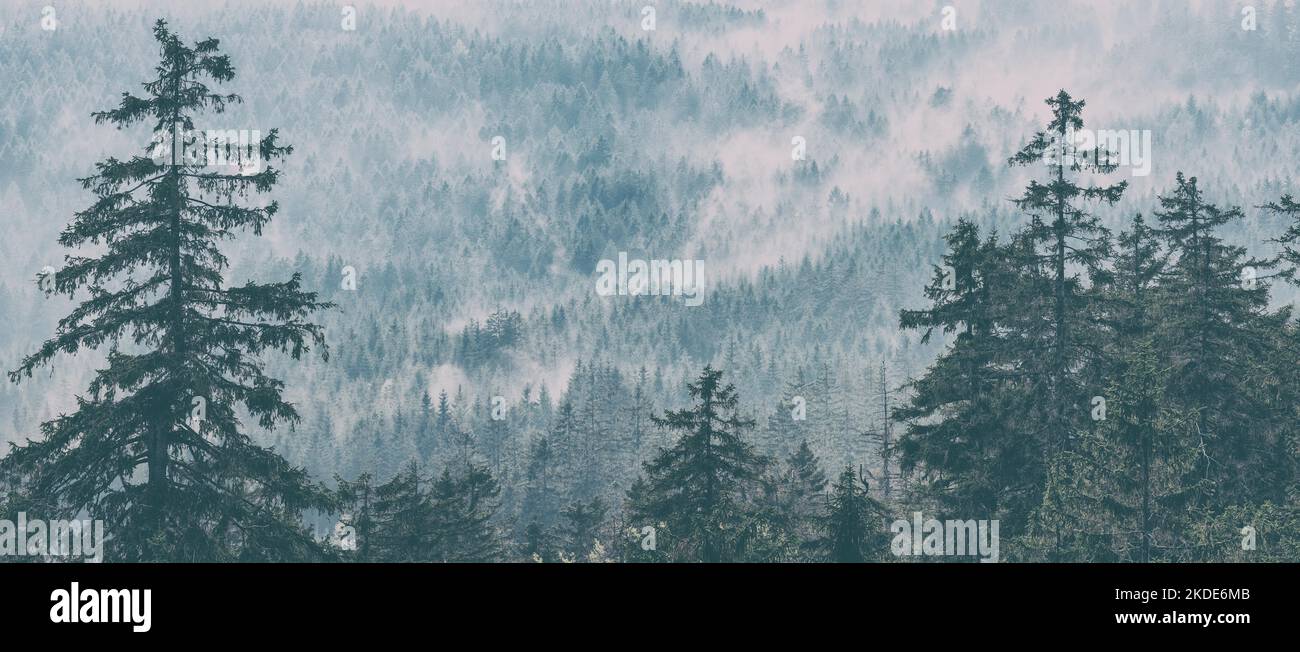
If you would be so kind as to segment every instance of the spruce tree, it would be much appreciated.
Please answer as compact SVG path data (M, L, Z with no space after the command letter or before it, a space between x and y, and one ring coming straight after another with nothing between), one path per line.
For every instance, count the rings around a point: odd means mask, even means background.
M732 539L731 560L749 563L776 563L798 561L802 560L801 542L796 529L797 506L788 475L781 472L780 465L770 464L757 483L758 489L750 494L738 510L741 517L735 530L737 535Z
M1119 236L1112 276L1103 279L1111 339L1104 375L1110 378L1106 417L1089 441L1096 446L1090 458L1091 468L1112 481L1098 484L1104 495L1094 497L1099 512L1118 520L1113 546L1119 548L1121 558L1151 562L1156 532L1168 502L1176 502L1181 493L1173 478L1161 478L1171 466L1176 467L1186 449L1177 445L1177 416L1161 413L1165 375L1155 351L1153 308L1158 308L1159 293L1155 286L1167 260L1154 233L1139 213L1131 220L1130 229ZM1136 531L1136 544L1122 533Z
M795 486L794 493L802 500L812 501L814 496L818 496L824 491L827 481L819 461L808 445L807 441L803 440L794 454L789 457L786 462L789 471L790 481Z
M875 557L879 546L883 545L879 529L873 526L875 519L881 516L881 511L868 495L868 487L857 475L851 466L846 466L833 485L826 501L825 513L822 518L823 536L821 543L826 560L837 563L860 563Z
M502 469L502 458L511 436L509 423L503 418L499 419L490 417L484 427L483 448L493 473L500 474Z
M1027 353L1026 370L1034 376L1034 389L1042 394L1040 404L1045 412L1034 428L1049 454L1066 449L1076 429L1080 412L1072 407L1081 394L1074 375L1093 349L1092 307L1084 280L1073 268L1094 273L1109 256L1109 235L1097 216L1088 212L1082 202L1095 201L1113 204L1121 198L1127 182L1104 186L1081 186L1075 179L1080 173L1105 174L1115 170L1110 151L1076 151L1075 134L1085 126L1081 116L1086 101L1076 100L1063 90L1047 101L1053 116L1045 131L1041 131L1008 161L1011 166L1042 165L1048 173L1044 183L1033 179L1013 204L1029 217L1029 223L1015 237L1024 245L1016 248L1022 275L1018 297L1020 347Z
M446 469L433 483L430 494L432 544L427 555L431 561L484 563L497 560L502 554L500 537L491 522L496 513L500 491L499 485L487 468L470 462L453 474L451 469Z
M586 502L576 501L565 508L562 512L563 521L561 529L562 546L569 559L580 562L586 561L590 552L599 543L600 529L605 519L607 509L601 498L597 497Z
M1300 280L1296 276L1297 270L1300 266L1300 203L1295 200L1292 194L1284 194L1277 202L1270 202L1260 207L1272 213L1293 219L1284 233L1273 241L1282 245L1283 250L1278 260L1285 264L1279 275L1292 284L1300 284Z
M760 453L774 457L785 457L793 452L794 442L804 439L806 421L795 420L793 413L796 408L795 401L796 394L788 393L776 404L764 427L756 437Z
M554 451L547 436L542 436L535 439L530 443L525 476L526 483L522 509L528 520L538 524L544 529L553 523L558 514L559 506L559 497L555 485L556 480L553 476L554 461Z
M946 237L948 248L924 292L931 305L924 310L905 310L900 313L900 328L921 330L923 344L939 333L952 338L951 343L922 377L910 383L911 399L893 411L892 418L906 425L897 443L899 473L918 477L918 497L936 502L940 510L963 518L1006 518L1008 512L1026 514L1042 490L1035 477L1023 472L1037 444L1021 426L1024 400L1017 371L1006 364L1015 347L1003 325L1010 319L1006 314L1016 287L1009 253L993 235L982 239L977 225L963 218Z
M360 561L407 562L483 562L496 560L502 552L497 532L490 522L494 517L498 506L499 486L485 467L470 463L455 470L450 466L432 480L423 474L413 460L390 480L372 489L368 474L353 482L340 483L341 503L353 510L344 524L354 526L358 539L358 551L355 557Z
M1278 335L1285 332L1286 313L1268 313L1269 284L1258 277L1269 262L1248 259L1244 248L1225 243L1217 231L1244 217L1237 207L1222 208L1205 200L1196 178L1177 173L1174 189L1159 197L1158 232L1173 257L1161 280L1164 308L1158 332L1160 353L1171 369L1167 393L1174 407L1194 414L1193 446L1199 452L1194 475L1186 480L1199 485L1188 507L1213 511L1225 505L1261 497L1271 490L1265 462L1277 451L1273 440L1290 425L1277 422L1278 410L1260 384L1269 378Z
M788 496L786 503L788 526L803 553L809 546L817 537L817 521L822 506L827 485L827 480L820 461L809 447L805 439L800 445L796 452L785 461L785 468L783 490Z
M662 449L657 457L644 465L645 482L629 500L632 517L642 523L664 522L673 539L672 554L676 560L712 562L735 560L736 544L744 514L742 508L746 490L754 490L765 462L743 438L743 432L754 427L754 421L738 415L738 400L734 385L722 383L722 373L707 365L697 379L686 384L693 406L652 417L657 426L681 434L672 448Z
M523 502L523 510L528 520L537 522L544 528L553 528L558 524L562 507L573 492L574 481L573 466L584 462L576 459L574 440L578 429L571 402L565 401L557 411L550 434L535 438L529 445L527 466L525 470L526 484Z
M1300 428L1294 425L1300 422L1300 367L1293 362L1300 358L1300 325L1292 319L1277 335L1276 353L1271 356L1274 363L1269 389L1277 395L1275 401L1279 406L1280 422L1290 427L1282 428L1273 444L1276 450L1268 466L1272 478L1267 483L1277 492L1256 508L1261 514L1241 518L1238 522L1258 522L1260 532L1271 529L1281 534L1274 559L1283 560L1295 557L1294 551L1300 550L1300 454ZM1286 230L1275 242L1282 245L1283 251L1275 265L1281 265L1278 275L1293 286L1300 286L1297 270L1300 265L1300 204L1290 194L1281 196L1279 201L1266 204L1263 209L1292 218ZM1293 556L1286 557L1288 549Z
M55 292L73 297L81 290L88 296L58 324L56 333L9 374L15 383L62 354L107 347L107 361L72 411L41 425L42 439L13 449L3 462L3 471L18 477L32 493L57 505L61 517L83 512L103 520L113 539L107 555L114 560L176 560L297 559L319 555L319 547L300 522L303 510L328 507L328 495L273 451L254 444L237 419L242 409L266 429L299 421L296 409L282 398L283 383L263 373L262 353L282 350L297 360L314 346L325 352L323 330L305 320L327 304L301 289L299 274L284 282L227 286L223 277L228 263L217 244L245 231L258 236L279 209L274 201L259 207L241 207L235 200L272 189L281 173L268 165L255 173L214 171L184 152L178 133L194 130L196 116L207 109L219 113L240 97L212 92L205 81L230 82L236 71L214 37L187 46L159 20L152 31L162 53L154 78L144 83L144 96L124 93L117 108L92 114L96 121L121 127L150 122L155 134L171 135L145 149L156 157L107 158L82 183L97 199L61 232L59 243L71 249L94 248L99 252L68 255L54 282ZM290 154L273 129L259 142L226 154L268 161Z
M525 527L519 547L520 553L524 560L543 563L550 563L556 561L558 557L553 543L551 534L534 520Z
M633 453L639 455L645 436L646 427L649 423L645 416L651 412L651 399L648 393L648 373L646 368L643 364L638 371L631 402L627 409L632 441Z
M746 504L742 506L743 517L736 549L737 559L752 563L809 561L815 559L814 541L819 537L819 522L826 480L819 461L805 440L796 452L780 464L768 459L759 484L760 490L751 494Z
M1162 309L1158 281L1167 259L1156 236L1141 215L1134 216L1127 231L1120 234L1112 268L1098 275L1102 320L1107 332L1104 355L1084 374L1103 402L1092 404L1092 422L1072 449L1057 457L1053 472L1073 483L1068 491L1061 491L1058 485L1049 486L1037 520L1061 526L1063 550L1041 550L1042 555L1061 554L1073 561L1152 561L1174 546L1181 535L1188 488L1180 481L1194 453L1186 440L1186 416L1166 406L1164 390L1169 373L1158 357L1153 331Z
M373 546L377 522L377 494L372 477L368 472L360 476L354 481L346 481L341 478L337 479L338 485L337 491L339 505L344 511L338 520L341 525L351 528L354 536L354 550L344 550L343 558L363 562L375 561Z
M1015 367L1026 381L1022 387L1028 400L1020 407L1024 430L1034 443L1025 448L1028 458L1019 473L1043 487L1042 496L1068 490L1070 479L1061 476L1062 456L1069 454L1081 431L1086 429L1085 390L1080 373L1098 352L1101 332L1097 325L1095 295L1088 283L1110 255L1110 236L1098 217L1087 210L1085 202L1116 203L1122 196L1127 182L1100 186L1080 186L1081 174L1105 174L1116 170L1113 153L1094 147L1091 151L1077 149L1085 101L1072 98L1064 89L1046 102L1052 109L1052 121L1008 161L1011 166L1043 165L1048 174L1043 182L1033 179L1013 204L1029 217L1029 223L1016 234L1012 247L1018 273L1017 288L1012 298L1017 310L1007 312L1007 327L1015 334ZM1060 523L1034 522L1038 537L1051 539L1056 556L1064 544ZM1010 514L1011 536L1018 536L1023 513ZM1037 514L1051 515L1046 509Z
M435 535L434 509L431 504L428 486L431 482L420 473L418 465L411 461L397 474L374 490L373 518L376 523L374 528L372 549L374 558L379 561L390 562L417 562L430 560Z

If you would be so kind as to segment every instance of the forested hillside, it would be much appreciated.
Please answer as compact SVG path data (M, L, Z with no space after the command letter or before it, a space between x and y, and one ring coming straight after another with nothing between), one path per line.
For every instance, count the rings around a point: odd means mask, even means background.
M1300 557L1298 277L1300 224L1294 181L1300 168L1300 10L1288 2L1261 3L1256 29L1244 30L1235 6L1155 2L1065 8L1018 0L961 5L949 30L941 6L902 2L555 2L433 2L428 10L315 2L182 7L150 2L58 7L56 29L43 29L41 5L0 15L0 316L0 357L14 382L0 385L1 510L107 517L119 559L422 561L895 561L890 523L913 517L1000 520L1002 561L1284 561ZM272 171L232 179L136 157L178 101L201 129L256 129ZM620 258L701 260L704 299L599 294L600 263ZM1149 174L1102 161L1061 161L1050 142L1083 127L1150 133ZM167 241L152 239L153 212L177 216ZM193 396L205 397L203 424L183 427ZM175 89L200 82L219 99L191 97ZM149 202L122 199L136 182L148 187ZM148 111L122 96L149 92Z

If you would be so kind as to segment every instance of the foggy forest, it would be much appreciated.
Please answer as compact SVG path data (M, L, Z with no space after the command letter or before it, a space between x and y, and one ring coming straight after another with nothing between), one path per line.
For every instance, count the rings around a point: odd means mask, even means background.
M518 562L1276 562L1300 560L1300 198L1300 9L1294 2L728 1L149 2L56 3L7 3L0 16L0 360L0 523L26 519L103 521L102 561ZM49 547L0 561L81 561L84 556ZM0 554L20 544L0 525Z

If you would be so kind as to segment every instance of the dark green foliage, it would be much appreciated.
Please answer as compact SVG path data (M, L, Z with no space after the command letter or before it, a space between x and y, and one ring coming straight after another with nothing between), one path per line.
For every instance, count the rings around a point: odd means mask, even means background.
M628 497L634 522L666 522L671 539L660 533L659 544L672 560L715 562L736 560L737 542L742 521L743 493L754 488L763 466L763 460L742 437L742 432L754 427L754 422L737 414L738 401L734 385L722 385L722 372L706 366L698 378L686 385L693 404L690 408L665 412L663 416L653 418L656 425L680 434L678 441L644 466L646 479L644 490Z
M1092 382L1105 402L1105 415L1081 436L1080 444L1063 460L1060 472L1076 479L1075 492L1050 495L1039 511L1056 510L1055 520L1070 533L1077 548L1068 558L1079 560L1118 561L1151 561L1158 551L1172 549L1185 522L1185 506L1191 488L1183 484L1181 477L1193 459L1187 416L1165 402L1168 369L1157 359L1154 333L1157 281L1168 260L1152 230L1138 214L1118 240L1119 245L1110 273L1098 274L1104 311L1103 322L1109 330L1104 357L1091 371Z
M1023 512L1038 488L1035 477L1024 473L1034 444L1013 418L1026 400L1019 392L1020 377L1007 355L1015 350L1012 337L1004 327L1017 285L1010 262L1011 254L993 235L981 240L978 227L963 219L947 237L949 248L943 259L946 270L939 267L925 292L932 304L928 310L903 310L900 316L901 328L922 330L926 342L937 332L952 338L952 343L925 375L912 383L912 400L894 411L893 417L908 426L898 443L901 470L906 474L921 474L920 492L937 501L940 507L955 514L986 515Z
M431 491L433 544L428 552L430 560L444 562L489 562L500 558L501 548L498 533L490 522L495 513L500 490L498 484L486 468L470 463L454 475L448 468L433 483Z
M789 482L792 486L791 492L801 501L809 504L814 501L814 497L819 495L824 491L827 481L817 458L808 446L807 441L803 441L796 452L786 461L789 472Z
M788 562L816 560L815 542L819 533L819 519L824 499L826 480L819 460L804 440L796 451L782 463L769 462L760 483L761 489L745 506L743 524L738 542L738 557L748 562Z
M1247 259L1243 248L1225 244L1217 232L1224 226L1243 217L1239 208L1221 208L1204 200L1195 177L1186 178L1179 173L1174 190L1161 196L1158 233L1174 258L1161 280L1161 321L1157 332L1159 353L1170 371L1168 395L1177 408L1194 415L1195 446L1201 451L1191 481L1200 484L1188 507L1209 508L1231 504L1269 490L1274 478L1257 473L1275 450L1270 443L1288 424L1275 422L1274 393L1268 391L1269 370L1279 335L1285 331L1286 314L1268 314L1269 286L1260 277L1266 263Z
M560 528L561 544L569 559L580 562L587 561L595 549L602 546L600 541L602 537L600 531L606 517L607 508L602 500L597 497L588 502L574 502L562 511L563 523Z
M1008 205L992 206L1018 174L991 166L1006 128L1024 115L945 86L917 91L902 70L933 65L931 35L862 25L778 57L678 58L694 34L764 23L763 13L700 5L678 8L692 19L680 43L587 33L583 23L604 10L575 7L570 24L511 35L397 13L372 17L387 37L353 42L359 57L337 57L336 29L305 29L291 46L276 42L301 15L216 11L257 67L249 105L268 120L300 119L318 137L296 143L304 173L274 190L296 209L273 248L251 247L238 264L259 279L302 273L303 285L225 287L232 278L211 242L242 229L256 235L277 206L242 198L279 180L272 170L223 180L197 169L172 184L170 160L107 160L87 185L99 199L64 236L99 259L72 259L58 278L81 279L82 303L23 378L73 344L109 353L108 363L73 414L46 424L52 434L2 463L0 515L107 510L132 559L342 559L356 561L590 560L759 562L891 560L878 526L886 511L1002 520L1006 559L1079 561L1292 560L1299 549L1300 335L1278 279L1300 282L1300 205L1288 194L1257 216L1215 206L1258 188L1287 188L1273 138L1209 137L1243 124L1253 133L1284 133L1300 105L1268 88L1225 109L1190 101L1154 105L1161 165L1184 154L1199 165L1206 195L1184 176L1141 218L1120 228L1115 211L1091 210L1121 198L1123 185L1088 187L1086 177L1112 169L1102 156L1058 160L1053 142L1082 125L1083 103L1063 92L1049 100L1052 121L1010 160L1037 178ZM40 82L106 74L108 66L141 61L138 43L121 43L113 58L38 57L18 99L0 108L0 150L23 165L0 166L1 189L27 227L52 204L42 173L63 164L30 119L85 101L98 85ZM741 260L757 238L803 231L783 215L817 220L806 252L711 285L701 308L659 298L592 299L585 275L600 258L694 248L703 259ZM930 112L969 122L951 148L915 153L929 187L886 199L844 180L860 146L905 145L890 120L929 98ZM725 436L697 437L702 421L650 429L651 412L688 405L681 386L709 362L735 385L736 403L718 419L766 410L749 455L720 456ZM775 169L768 193L717 203L747 181L732 141L706 157L680 156L679 144L733 138L776 121L807 125L815 159ZM291 425L276 379L311 382L305 433L237 429L233 415ZM101 118L112 122L194 101L216 111L236 98L203 92L172 102L160 83ZM43 406L73 397L0 391L7 435L31 428ZM384 114L424 116L444 124L481 124L477 146L452 153L417 121L371 119ZM316 366L262 353L324 349L306 314L333 299L348 309L309 318L329 325L334 363ZM0 286L0 315L34 315L11 334L13 343L44 336L41 307ZM1251 46L1201 49L1261 67L1293 30L1273 29ZM331 502L298 471L250 444L245 433L320 477L347 477ZM215 42L193 46L197 81L230 80ZM303 510L316 526L338 513L337 555L320 550L297 522ZM1266 247L1288 215L1276 259L1253 261L1227 243ZM930 263L942 255L920 310L903 310L898 334L889 321L917 297ZM182 424L197 390L213 405L201 428ZM496 393L522 397L502 420L489 415L484 401ZM1172 22L1201 42L1226 44L1187 15ZM495 135L509 141L511 160L479 165ZM343 266L360 266L362 293L338 289ZM867 37L891 65L858 67ZM814 104L778 92L781 84L802 79ZM31 261L15 228L7 252L22 267ZM164 242L178 211L179 270ZM987 206L954 222L930 215L956 215L970 198ZM1241 549L1241 530L1258 530L1259 551ZM183 477L187 465L214 478L212 486ZM1263 66L1280 80L1295 78L1296 67ZM749 428L738 421L712 428L738 437ZM284 241L303 248L293 259L279 259ZM667 123L679 138L645 137ZM846 469L829 489L822 468ZM216 364L192 366L209 344ZM83 30L93 47L112 30ZM566 384L552 377L578 358Z
M1195 179L1177 174L1174 189L1160 196L1154 227L1137 215L1114 247L1098 220L1075 205L1080 200L1117 201L1125 186L1080 187L1065 172L1108 172L1105 154L1070 159L1053 152L1051 140L1081 127L1081 103L1063 92L1049 101L1055 116L1050 126L1011 160L1013 166L1047 162L1052 178L1046 183L1032 182L1016 203L1030 219L1004 246L963 220L948 237L949 249L926 292L929 309L901 312L901 326L950 335L951 344L913 388L910 403L894 413L908 428L899 445L903 472L916 475L911 495L959 518L1000 518L1010 558L1032 560L1117 561L1204 560L1237 556L1232 547L1246 514L1274 525L1293 523L1296 495L1296 328L1289 309L1269 310L1269 278L1292 278L1291 269L1265 273L1295 259L1295 227L1279 239L1284 251L1276 260L1248 259L1243 248L1225 243L1219 232L1243 216L1237 208L1222 208L1204 199ZM1264 208L1283 214L1297 214L1295 202L1287 197ZM1274 529L1275 540L1292 540Z
M1300 266L1300 202L1296 201L1292 195L1286 193L1278 201L1265 204L1262 208L1276 214L1290 217L1292 221L1287 230L1274 241L1283 245L1283 251L1279 258L1285 265L1280 274L1283 278L1292 283L1300 283L1296 276L1297 270Z
M369 475L363 475L353 482L340 482L339 497L345 511L341 523L354 529L356 551L344 551L344 557L363 562L485 562L498 560L502 553L498 532L491 522L496 513L499 487L486 468L470 463L455 469L448 468L434 478L427 478L412 461L386 483L372 488ZM550 550L539 537L529 552Z
M342 535L339 542L344 558L362 562L376 561L375 536L380 523L379 516L381 507L378 503L379 498L371 475L366 473L351 482L339 479L337 491L339 505L346 511L340 516L338 534ZM343 540L346 535L351 540Z
M816 540L817 518L824 503L827 480L820 462L804 440L796 452L785 461L785 472L781 480L779 489L787 495L785 506L788 515L786 519L794 540L802 553L806 555L812 542Z
M540 524L534 521L526 526L519 548L520 553L523 560L547 563L558 561L558 554L553 544L552 537Z
M838 477L826 499L825 512L821 519L823 532L820 547L827 561L838 563L858 563L874 559L881 555L885 549L880 523L884 512L868 495L868 488L851 467L846 466Z
M1098 218L1083 207L1085 200L1114 204L1124 193L1126 182L1108 186L1081 186L1076 180L1080 173L1103 174L1115 170L1108 151L1074 151L1074 133L1083 128L1082 110L1086 104L1063 91L1046 101L1054 113L1050 124L1008 161L1013 166L1041 165L1048 174L1044 182L1032 180L1014 204L1029 217L1029 223L1016 233L1010 249L1017 278L1015 293L1009 296L1016 308L1006 313L1004 321L1015 334L1014 349L1006 352L1023 379L1021 386L1028 399L1018 410L1023 421L1016 426L1026 435L1027 457L1020 473L1036 482L1044 478L1055 481L1047 466L1070 451L1079 432L1086 428L1086 411L1081 408L1085 393L1080 372L1094 354L1100 333L1095 327L1097 306L1087 287L1087 275L1100 268L1110 253L1109 234ZM1025 503L1014 506L1003 532L1019 532Z
M303 510L329 507L328 495L273 451L252 443L237 419L243 410L265 429L299 421L295 408L280 397L284 383L263 373L262 353L281 350L297 360L314 346L325 352L322 329L305 320L314 312L330 305L303 291L297 274L286 282L228 287L222 279L228 263L217 245L244 230L258 236L279 206L243 207L234 202L250 193L266 193L278 182L280 171L268 165L255 174L215 172L184 157L177 138L169 139L160 161L142 155L98 162L95 174L80 181L98 198L63 230L59 240L63 247L101 249L101 255L68 255L56 278L55 291L73 298L80 289L88 295L58 326L57 333L9 374L15 383L62 354L107 347L107 362L77 402L77 409L42 425L42 439L11 450L2 469L65 516L84 510L102 520L113 538L107 554L113 560L276 560L315 558L321 552L299 520ZM160 135L195 129L194 117L205 109L219 113L240 97L213 93L204 81L227 82L235 77L232 64L211 37L188 47L159 20L153 31L162 53L156 76L144 84L145 96L124 93L117 109L94 113L95 120L123 128L145 121ZM292 152L272 131L240 154L269 162ZM192 419L193 400L207 411Z
M374 560L390 562L410 562L430 560L435 549L434 545L439 533L435 531L435 520L434 507L430 498L427 478L422 477L416 464L411 463L389 481L376 488L374 510L377 515L378 526L374 528L371 550Z

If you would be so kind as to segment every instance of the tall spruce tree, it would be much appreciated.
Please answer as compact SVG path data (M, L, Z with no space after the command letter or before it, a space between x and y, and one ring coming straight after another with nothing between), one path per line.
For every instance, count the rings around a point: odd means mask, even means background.
M738 400L734 385L723 385L721 372L707 365L697 379L686 384L693 406L653 417L654 424L681 435L672 448L662 449L657 457L644 465L645 481L629 492L630 511L636 520L648 523L664 522L673 540L670 544L674 560L712 562L733 561L736 557L736 543L741 531L746 492L754 492L765 462L743 438L742 433L754 427L754 421L738 415Z
M1174 546L1179 537L1188 489L1180 480L1191 459L1183 416L1165 406L1164 391L1168 372L1157 356L1153 330L1160 313L1158 280L1167 260L1156 236L1140 214L1120 236L1112 269L1097 273L1102 320L1107 332L1104 354L1084 375L1101 400L1091 404L1091 426L1081 433L1077 445L1057 458L1055 471L1072 482L1068 492L1051 486L1039 509L1042 521L1052 521L1062 529L1063 555L1073 561L1152 561Z
M1043 182L1032 179L1014 205L1029 217L1029 223L1015 235L1013 246L1019 275L1014 301L1018 311L1008 312L1009 327L1015 334L1016 367L1026 380L1023 391L1030 400L1022 405L1023 427L1036 444L1027 449L1030 455L1021 473L1034 481L1043 478L1044 493L1060 493L1070 481L1062 477L1059 457L1069 453L1080 431L1086 429L1085 391L1079 371L1097 354L1101 330L1096 326L1096 305L1088 281L1110 255L1110 237L1099 218L1087 210L1086 202L1116 203L1122 196L1127 182L1101 186L1079 185L1082 174L1107 174L1116 168L1114 154L1096 147L1082 148L1084 100L1076 100L1063 90L1047 101L1053 116L1046 129L1038 133L1008 161L1011 166L1042 166L1047 175ZM1064 542L1059 523L1036 522L1037 536L1051 539L1057 555ZM1012 514L1008 530L1016 537L1023 514Z
M1165 308L1158 332L1159 348L1171 370L1167 394L1176 407L1194 414L1194 446L1199 452L1194 474L1187 482L1200 485L1188 507L1211 511L1235 502L1260 498L1271 489L1264 462L1277 451L1272 442L1287 425L1276 422L1279 416L1269 394L1258 385L1274 375L1269 370L1280 333L1284 333L1287 313L1268 313L1269 284L1257 277L1270 263L1247 258L1244 248L1225 243L1217 231L1244 216L1237 207L1222 208L1205 200L1195 177L1186 177L1179 172L1173 189L1159 197L1158 232L1173 257L1161 280Z
M260 355L281 350L298 359L314 346L325 352L323 330L305 320L327 304L301 289L298 274L286 282L227 286L222 278L228 262L217 245L244 230L258 235L279 209L275 201L260 207L238 206L236 199L270 190L281 176L276 168L220 172L182 151L181 133L190 133L201 111L221 112L240 97L212 92L204 81L229 82L236 71L214 37L187 46L159 20L152 31L162 53L154 78L144 83L144 96L124 93L118 108L92 114L97 122L123 127L150 121L155 134L170 134L145 149L154 155L99 161L95 174L80 181L97 199L62 231L58 242L67 248L99 247L102 254L68 255L54 282L55 292L73 297L81 289L89 295L58 325L55 335L9 374L15 383L61 354L108 346L107 359L74 410L41 425L42 439L13 449L3 462L3 470L20 478L30 492L49 500L68 516L83 510L103 521L113 537L108 556L118 560L251 560L298 559L318 554L318 546L299 521L302 511L328 505L328 495L277 454L252 442L236 417L242 408L266 429L298 421L296 409L281 398L283 383L264 374ZM232 151L226 142L220 151L243 160L269 161L290 153L273 128L260 142Z
M1027 436L1018 416L1024 408L1019 375L1008 363L1013 348L1004 326L1016 286L1008 250L993 236L982 239L978 226L963 218L946 237L948 248L924 292L931 305L924 310L903 310L900 314L900 328L922 330L922 342L928 342L937 332L952 338L951 343L922 377L910 383L910 401L894 409L892 418L906 425L897 443L900 473L919 476L918 497L936 503L940 511L964 518L1006 518L1006 512L1026 514L1041 489L1034 477L1022 473L1038 444Z
M1153 314L1158 307L1158 279L1167 260L1154 233L1139 213L1132 219L1129 230L1120 234L1111 276L1103 279L1110 344L1103 375L1110 378L1108 414L1089 442L1098 446L1089 460L1091 467L1113 481L1097 483L1103 494L1093 497L1100 512L1130 526L1114 528L1112 547L1119 549L1118 557L1149 563L1155 548L1155 537L1166 509L1183 497L1175 478L1162 478L1169 467L1176 467L1186 449L1177 444L1176 418L1161 413L1165 375L1155 352ZM1123 533L1137 531L1136 544ZM1168 432L1168 426L1175 426L1174 432Z
M1020 344L1030 357L1028 367L1044 400L1038 403L1046 410L1037 432L1051 452L1066 448L1080 412L1072 408L1080 393L1074 375L1092 348L1091 307L1085 281L1074 268L1093 274L1109 256L1109 235L1097 216L1085 210L1084 201L1118 202L1127 186L1126 182L1103 186L1081 186L1076 180L1080 173L1105 174L1116 169L1109 151L1078 149L1078 135L1083 128L1082 112L1086 101L1075 100L1064 90L1046 101L1054 114L1045 131L1040 131L1008 161L1011 166L1041 165L1048 173L1044 183L1033 179L1013 203L1030 218L1027 226L1015 236L1025 245L1015 250L1024 256L1018 262L1022 272L1020 294Z

